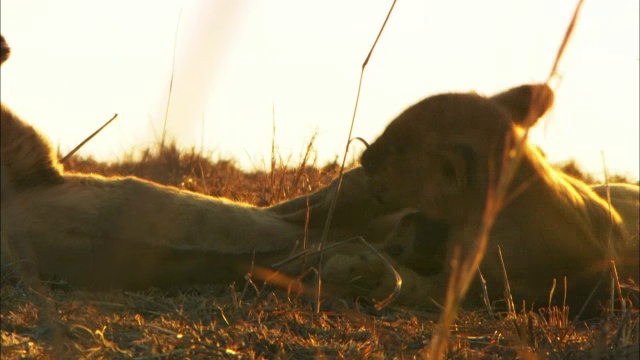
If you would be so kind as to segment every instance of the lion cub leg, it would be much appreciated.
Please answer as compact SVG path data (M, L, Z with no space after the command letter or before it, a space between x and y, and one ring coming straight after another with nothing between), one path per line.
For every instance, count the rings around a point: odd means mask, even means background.
M384 261L375 253L368 250L349 248L354 251L343 250L334 254L328 254L322 269L323 282L329 284L335 295L346 297L358 297L362 296L380 301L390 296L396 288L396 275L388 269L383 261L388 262L396 271L402 280L398 294L392 304L406 306L429 306L435 304L442 304L446 292L448 277L446 273L442 272L429 276L424 276L405 266L389 256L383 253Z

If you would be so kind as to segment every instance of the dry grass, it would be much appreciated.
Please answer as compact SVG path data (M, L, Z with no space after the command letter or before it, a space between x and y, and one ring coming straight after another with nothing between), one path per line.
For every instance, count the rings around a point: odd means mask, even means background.
M280 290L259 283L248 275L243 282L225 285L190 286L165 292L154 289L138 292L117 291L94 293L74 289L63 281L16 280L6 273L2 274L0 286L2 359L32 358L45 359L87 358L106 359L200 359L221 358L240 359L285 358L289 359L422 358L431 354L435 358L475 358L573 359L596 358L639 359L640 330L637 292L632 293L634 307L622 311L603 309L601 317L580 322L570 321L567 308L547 307L534 312L510 302L505 312L498 311L490 304L487 309L461 310L460 305L471 278L484 253L482 240L486 241L493 217L498 214L505 196L501 191L508 188L510 174L502 174L498 179L486 211L485 227L479 236L478 250L472 252L471 259L460 259L460 266L454 268L444 315L389 307L380 311L365 299L338 299L314 309L321 302L291 296ZM134 159L131 155L116 163L106 164L73 156L65 160L66 171L112 175L133 175L167 185L262 206L266 206L316 190L326 185L345 169L346 151L341 165L330 164L320 168L310 161L311 141L298 166L290 168L277 161L273 149L270 171L242 172L229 160L210 161L209 157L193 149L184 151L171 144L165 144L165 130L158 150L147 149ZM577 20L573 17L549 77L549 82L556 74L557 66ZM563 170L590 183L595 179L584 175L573 161L563 166ZM362 66L360 85L365 68L375 46L375 42ZM166 109L168 113L171 95L172 72ZM613 176L609 180L625 182L626 178ZM351 130L357 108L356 98Z
M420 358L429 350L439 314L390 308L379 311L367 300L339 300L324 304L319 313L315 313L313 299L292 298L282 291L250 279L236 284L187 287L166 292L151 289L143 292L113 292L91 293L77 290L61 281L38 283L13 280L3 273L0 291L2 306L1 313L2 359L34 358L53 359L80 358L113 359L193 359L226 358L230 359L277 358L293 359ZM605 311L602 317L573 324L559 308L548 308L535 313L517 309L516 313L496 312L491 316L483 309L461 311L451 328L451 335L444 355L448 358L638 358L639 313L637 307L625 313ZM66 164L67 171L93 172L108 175L134 175L182 188L260 205L266 205L312 191L329 183L338 173L340 165L332 164L322 167L304 161L292 169L277 161L270 172L241 172L228 160L210 161L206 156L192 149L184 152L170 144L158 151L145 150L136 161L131 157L110 165L72 156Z
M120 175L124 176L133 175L159 183L209 195L223 197L260 206L267 206L314 191L330 183L338 175L339 165L335 163L317 167L310 155L313 145L313 138L299 158L303 159L295 167L287 166L289 162L274 156L270 171L257 170L249 173L240 170L233 160L223 159L211 162L211 155L194 149L178 149L173 142L159 149L146 149L134 154L126 154L122 160L112 163L100 163L90 158L71 157L65 164L65 171L84 173L94 173L106 176Z

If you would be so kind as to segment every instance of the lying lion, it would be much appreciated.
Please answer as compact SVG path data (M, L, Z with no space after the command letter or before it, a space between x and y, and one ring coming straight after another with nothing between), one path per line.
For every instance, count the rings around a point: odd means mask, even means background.
M87 288L142 288L152 286L162 287L194 283L229 282L239 278L250 270L252 263L265 265L284 259L306 235L311 245L320 239L329 205L334 195L336 183L313 194L266 208L262 208L180 190L133 177L105 177L97 175L64 173L52 155L51 147L38 133L3 105L1 109L2 139L2 269L18 264L33 265L40 277L62 277L74 285ZM350 194L337 202L334 225L329 233L329 241L341 240L366 233L372 219L378 215L377 206L367 190L366 179L360 167L344 174L343 193Z
M59 277L78 287L92 289L166 287L199 283L226 283L240 279L255 266L265 266L288 259L297 244L306 241L317 247L327 219L329 207L335 195L336 181L320 191L266 208L261 208L179 190L133 177L103 177L98 175L65 173L55 157L50 142L2 103L0 116L1 124L2 185L1 208L1 265L3 271L44 278ZM381 242L405 212L385 214L370 193L367 179L361 167L345 173L328 237L329 244L362 235L370 243ZM342 273L332 278L344 265L341 254L364 252L360 242L353 242L346 246L329 248L325 253L324 282L339 294L387 297L395 285L395 278L380 290L371 292L358 288L352 292L353 277L344 277ZM371 257L372 275L375 280L391 276L378 257ZM295 261L288 261L283 269L295 276L300 268ZM9 49L2 37L2 60L8 59ZM357 278L367 278L369 272L356 274ZM407 279L414 272L407 270Z
M190 284L198 282L228 282L240 278L255 265L267 265L287 258L296 244L308 235L310 242L319 240L338 182L316 192L266 209L182 191L132 177L107 177L63 172L46 140L2 104L2 213L2 269L26 268L41 277L61 276L74 285L89 288L136 288ZM330 243L359 235L374 243L402 277L403 284L397 302L415 306L443 298L452 248L460 244L463 248L476 236L493 170L489 170L490 159L499 158L506 135L521 136L520 123L528 110L533 88L547 92L549 100L539 117L551 104L551 91L546 87L524 86L490 98L467 94L445 94L426 99L401 114L363 155L363 167L345 173L329 238ZM594 286L609 257L617 260L621 277L638 278L638 186L614 185L610 190L613 209L584 184L551 168L534 147L524 144L525 157L513 187L525 182L526 188L503 209L495 225L482 269L492 292L502 288L502 272L495 248L500 245L515 298L531 300L546 299L552 280L568 276L569 297L579 303ZM380 299L390 294L397 281L378 257L354 243L327 254L322 268L324 278L345 295L365 295ZM607 187L594 188L600 197L607 193ZM9 54L3 38L3 61Z
M25 271L44 278L61 277L73 285L91 289L163 287L196 283L223 283L242 278L254 264L264 266L285 259L306 236L309 244L316 244L320 240L330 204L335 194L336 182L318 192L267 208L263 208L179 190L133 177L106 177L90 174L65 173L55 157L48 141L2 103L1 110L1 133L2 184L1 201L2 269ZM345 174L328 238L330 242L364 234L369 240L384 237L385 233L378 224L388 222L368 190L367 178L359 167ZM9 57L9 48L2 37L2 61ZM394 227L386 224L387 232Z
M456 247L465 252L478 236L490 187L501 169L501 159L514 151L504 143L509 136L514 145L523 138L525 124L534 94L544 101L532 109L535 120L543 115L553 103L553 91L545 85L523 85L492 97L485 97L475 94L443 94L430 97L413 105L393 120L383 133L364 153L361 160L374 194L387 211L410 207L417 210L399 222L397 232L387 241L386 250L396 260L425 277L417 279L420 296L442 301L446 289L452 253ZM485 258L480 268L494 296L502 292L504 279L498 246L501 250L515 303L546 305L553 278L561 283L567 278L569 302L573 309L579 309L610 267L610 259L615 261L620 279L638 281L638 249L639 187L634 185L611 184L611 208L606 200L607 186L593 188L551 167L537 149L524 141L523 158L511 186L512 197L501 210L492 228Z

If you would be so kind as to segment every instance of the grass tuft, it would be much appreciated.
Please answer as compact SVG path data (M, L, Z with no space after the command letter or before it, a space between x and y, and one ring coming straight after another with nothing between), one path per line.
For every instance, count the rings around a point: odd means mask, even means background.
M408 311L390 306L379 311L371 301L344 299L324 304L316 315L313 301L298 295L300 289L280 289L247 279L231 285L190 286L165 292L153 289L137 292L116 291L95 293L80 291L59 280L42 282L32 279L16 281L7 273L2 273L0 284L1 315L0 316L1 359L37 358L42 359L89 358L120 359L225 358L231 359L318 358L352 359L357 358L421 358L433 344L439 314L425 311ZM512 313L495 311L490 316L486 310L459 311L442 356L448 358L602 358L638 358L639 310L635 304L625 311L606 309L601 317L578 323L568 321L565 309L548 307L536 313L522 309ZM70 157L65 166L68 171L96 173L107 175L133 175L190 190L256 204L270 204L277 189L284 189L282 200L304 194L326 185L337 176L340 167L336 164L321 166L307 164L288 167L279 162L269 171L242 172L228 159L216 160L192 148L183 150L169 143L163 148L145 150L112 163L100 163L90 158ZM271 182L271 174L282 182Z

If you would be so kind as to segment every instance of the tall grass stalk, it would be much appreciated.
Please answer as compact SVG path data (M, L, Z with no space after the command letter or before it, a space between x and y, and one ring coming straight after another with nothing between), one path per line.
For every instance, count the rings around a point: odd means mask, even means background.
M387 23L394 8L397 0L394 0L371 48L362 65L352 117L343 157L338 178L338 183L336 187L335 193L332 199L318 249L321 250L326 242L337 200L342 183L343 175L352 134L360 96L364 72L367 65ZM322 284L321 276L318 276L317 289L317 294L315 308L316 313L319 313L320 309L321 301L320 297ZM319 274L321 274L322 253L321 251L318 266Z
M626 313L626 305L622 293L616 266L614 259L616 254L612 242L613 226L614 228L613 215L611 201L611 196L609 184L609 178L604 152L601 153L603 166L603 170L606 189L606 198L608 205L609 218L610 222L609 235L607 241L607 247L609 254L610 261L609 261L612 278L612 285L612 290L611 307L611 312L615 311L615 306L614 295L619 295L621 310Z
M501 161L500 173L497 178L490 182L487 198L482 220L477 238L466 258L462 258L460 247L454 249L451 265L452 268L446 293L444 310L441 317L427 356L432 359L440 359L444 357L447 347L451 328L470 284L484 256L490 232L497 217L502 208L512 195L508 193L513 178L522 159L524 146L527 140L530 125L537 121L536 114L543 113L544 103L544 94L539 91L534 91L528 114L524 122L525 132L521 137L515 138L510 135L504 140L506 144ZM573 16L561 45L556 56L555 61L546 83L556 76L559 63L573 31L583 1L580 0L576 6ZM495 160L489 163L490 174L495 173Z
M161 136L160 149L164 149L165 145L166 133L166 129L168 121L168 116L172 91L173 84L175 72L176 49L177 47L178 32L182 13L182 8L181 6L179 13L176 25L176 29L174 35L174 39L172 61L172 66L167 99L167 103L165 109L165 115L164 119L162 135Z
M78 145L59 161L60 163L64 163L72 156L83 146L88 142L100 132L114 120L117 118L118 114L116 113L115 115L102 126L90 135ZM59 154L59 149L58 152Z

